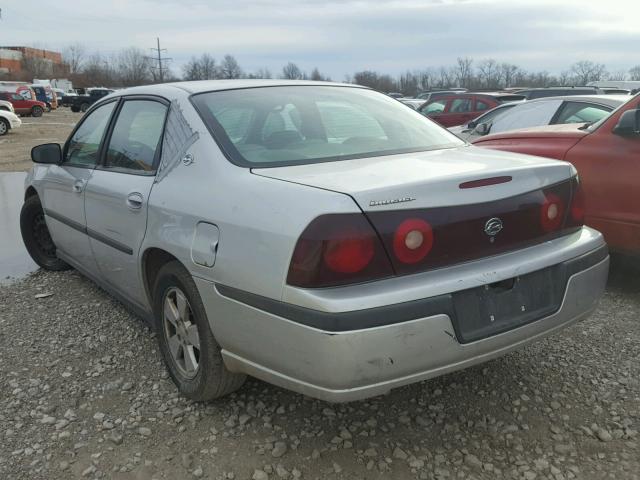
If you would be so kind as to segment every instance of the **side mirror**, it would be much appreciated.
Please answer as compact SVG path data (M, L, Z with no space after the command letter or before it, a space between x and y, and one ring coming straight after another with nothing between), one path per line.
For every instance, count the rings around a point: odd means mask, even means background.
M624 112L619 119L617 125L613 129L613 133L617 135L624 136L640 136L640 110L636 109L632 109Z
M47 164L58 164L62 163L62 151L60 145L57 143L47 143L32 148L31 153L31 158L34 163Z
M474 131L477 134L483 136L488 134L490 130L490 125L487 123L480 123L475 126Z
M476 121L471 120L467 125L467 128L471 130L475 129L477 125Z

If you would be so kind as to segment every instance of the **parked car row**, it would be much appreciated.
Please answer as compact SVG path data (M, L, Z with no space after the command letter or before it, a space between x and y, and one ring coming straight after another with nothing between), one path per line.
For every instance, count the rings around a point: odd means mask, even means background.
M605 239L593 226L602 226L609 244L618 249L615 227L634 252L640 252L640 219L636 210L637 170L627 171L640 152L640 116L637 97L597 122L539 127L535 130L489 135L476 140L488 149L476 148L397 100L362 87L327 82L235 80L156 85L120 90L94 102L64 144L45 144L32 149L33 170L27 177L20 223L24 243L35 262L49 270L76 268L122 301L153 326L168 372L181 393L194 400L210 400L239 389L248 375L327 401L351 401L385 393L391 389L487 361L563 328L593 313L606 285L609 257ZM488 113L508 95L466 92L427 100L444 107L436 114ZM627 198L626 210L618 213L607 189L618 189L616 201ZM574 164L522 154L513 151L555 156Z

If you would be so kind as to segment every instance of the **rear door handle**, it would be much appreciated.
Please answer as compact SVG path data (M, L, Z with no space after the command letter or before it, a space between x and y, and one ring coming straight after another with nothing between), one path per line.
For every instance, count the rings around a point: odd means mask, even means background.
M131 209L136 210L141 209L144 200L142 194L141 194L137 192L133 192L128 195L126 200L127 206Z

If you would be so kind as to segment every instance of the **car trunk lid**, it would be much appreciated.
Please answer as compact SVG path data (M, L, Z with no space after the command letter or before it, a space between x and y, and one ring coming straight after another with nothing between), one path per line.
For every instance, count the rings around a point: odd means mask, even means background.
M271 168L253 168L253 173L257 175L343 193L352 197L364 212L439 207L473 204L503 199L525 192L536 190L567 179L571 176L572 167L566 163L534 157L470 147L462 147L415 153ZM501 181L491 181L497 178Z

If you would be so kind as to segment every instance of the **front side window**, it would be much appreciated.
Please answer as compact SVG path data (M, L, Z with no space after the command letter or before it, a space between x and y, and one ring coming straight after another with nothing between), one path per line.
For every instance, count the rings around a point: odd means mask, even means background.
M100 146L104 134L116 102L111 102L97 108L90 113L75 132L69 141L66 152L65 163L76 165L93 167L97 164Z
M427 115L443 113L445 111L447 100L437 100L430 103L423 109L422 108L422 113Z
M611 108L600 105L581 102L566 102L553 122L557 124L582 123L594 123L609 115Z
M370 90L350 87L312 86L283 86L209 92L195 95L191 100L231 162L244 166L278 166L288 164L301 164L438 149L465 145L457 137L426 119L421 115L387 96Z
M161 140L167 108L163 103L150 100L126 100L118 116L108 146L104 167L129 170L137 172L152 172L155 168L155 160Z

